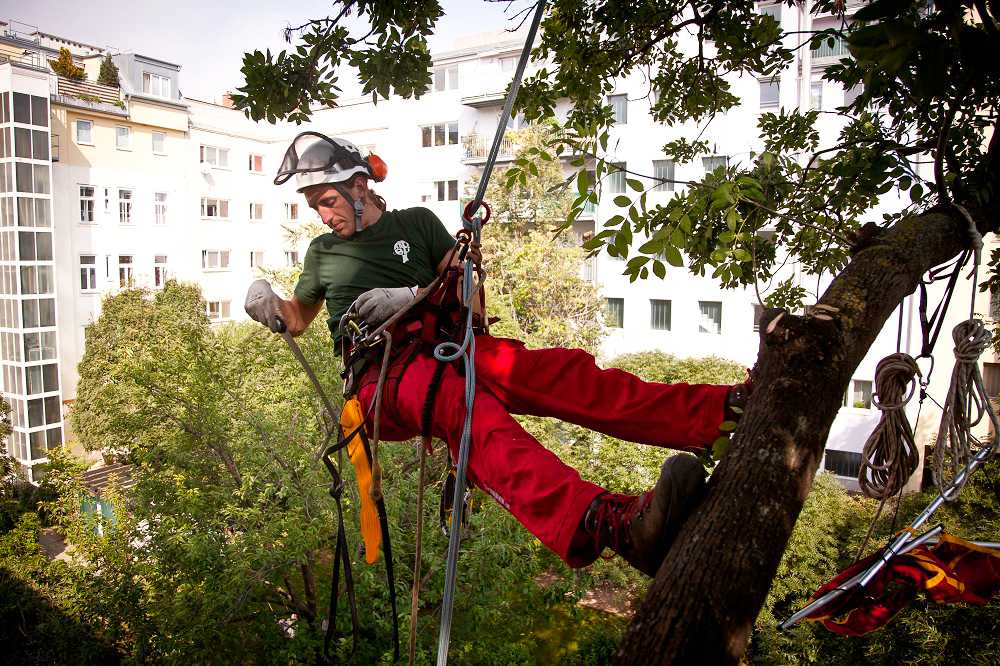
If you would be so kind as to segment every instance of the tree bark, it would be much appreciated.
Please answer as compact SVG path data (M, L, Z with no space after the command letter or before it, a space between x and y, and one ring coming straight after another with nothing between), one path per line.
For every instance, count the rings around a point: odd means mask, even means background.
M897 223L871 245L856 254L819 301L839 309L831 321L785 315L757 361L754 392L727 453L710 480L707 498L681 530L615 656L619 664L680 663L702 664L737 663L744 654L753 625L765 599L800 510L810 490L833 421L851 377L890 315L906 295L913 293L925 271L948 260L969 246L968 222L953 208L940 207ZM997 219L967 205L982 234L996 227Z

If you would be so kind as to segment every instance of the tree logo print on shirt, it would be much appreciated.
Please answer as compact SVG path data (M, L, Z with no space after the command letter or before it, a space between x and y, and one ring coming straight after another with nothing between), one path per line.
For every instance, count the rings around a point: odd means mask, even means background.
M395 244L393 249L395 254L401 256L402 260L404 264L408 262L408 254L410 251L410 246L408 242L404 240L398 240Z

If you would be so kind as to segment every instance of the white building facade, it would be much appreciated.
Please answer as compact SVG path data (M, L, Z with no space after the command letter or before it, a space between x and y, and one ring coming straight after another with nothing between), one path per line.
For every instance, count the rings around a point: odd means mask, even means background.
M302 260L308 239L290 240L287 230L315 218L291 183L278 187L271 182L286 147L298 132L310 129L347 139L386 160L390 175L375 187L392 208L427 206L453 231L458 229L467 185L480 172L523 41L519 34L468 37L453 50L435 55L432 89L419 99L344 100L337 108L317 110L308 126L256 124L228 106L180 97L180 67L137 54L117 54L122 83L121 91L95 90L108 98L101 103L80 99L66 81L35 65L51 55L51 35L35 39L38 54L30 67L10 59L0 67L0 93L20 87L51 105L51 132L59 155L29 163L51 169L51 191L29 196L51 204L55 248L49 261L0 253L0 270L21 275L32 265L51 270L54 325L26 330L21 320L3 320L2 334L20 351L32 335L32 359L4 356L4 393L18 406L13 454L28 469L46 460L45 448L63 443L62 411L48 408L76 397L77 367L85 349L85 327L99 315L102 296L132 285L158 288L168 276L200 285L212 321L243 320L245 290L262 268L291 267ZM668 267L666 278L631 283L621 274L625 263L603 253L585 267L609 304L604 356L655 349L685 357L717 355L751 367L758 353L757 298L753 290L722 290L714 280L691 275L686 269ZM732 83L743 104L714 122L705 135L714 153L691 164L672 164L660 148L690 128L669 128L651 120L649 83L638 76L622 79L609 100L618 114L606 157L639 174L695 181L722 163L745 162L761 147L756 126L761 113L782 107L833 110L853 94L819 79L822 66L844 53L842 46L800 50L800 59L774 80L736 79ZM858 368L831 434L825 466L846 479L856 472L861 446L879 417L871 402L877 360L896 350L897 321L894 316ZM573 224L576 237L585 237L618 211L612 201L624 181L611 176L602 183L601 202ZM902 349L916 355L920 341L914 297L904 302ZM937 397L947 384L951 364L950 337L944 333L936 353L944 354L929 389ZM801 29L802 9L772 4L764 8L791 30ZM89 73L96 72L100 51L66 40ZM14 285L1 300L20 312L36 295ZM805 275L793 264L784 269L812 291L823 289L830 279ZM986 363L987 381L1000 390L1000 367L991 356ZM672 196L673 185L665 184L648 193L651 206ZM935 409L924 408L920 429L925 441L933 429ZM498 163L509 163L517 146L505 140ZM832 140L838 127L823 117L823 141ZM38 129L7 120L0 114L0 133L9 128ZM971 295L971 285L964 281L955 296L958 304ZM17 197L10 188L0 191L0 201L12 204ZM0 169L19 160L3 152ZM34 365L45 365L40 385L35 377ZM960 307L950 316L957 322L968 308ZM977 311L988 314L988 296Z

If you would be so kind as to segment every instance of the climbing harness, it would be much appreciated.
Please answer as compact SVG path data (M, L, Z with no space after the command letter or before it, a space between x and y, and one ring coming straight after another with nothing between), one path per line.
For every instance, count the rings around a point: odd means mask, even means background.
M970 214L960 205L952 204L969 224L968 229L972 247L963 251L957 259L928 273L929 279L920 283L920 321L923 338L921 353L917 360L898 352L880 362L876 375L879 408L883 411L882 420L866 444L859 481L866 494L882 498L879 514L886 498L902 490L902 486L916 468L917 452L913 442L912 429L902 409L915 391L918 376L922 404L933 365L932 352L960 273L969 259L973 257L973 289L969 318L953 328L956 360L935 446L933 472L938 495L924 510L860 571L844 581L824 586L811 602L779 625L780 630L788 629L804 619L827 619L820 612L846 595L854 595L867 586L897 557L910 552L939 535L943 529L940 525L919 536L917 532L945 502L956 498L970 475L995 452L1000 434L1000 422L986 393L977 361L990 342L990 334L981 320L975 319L975 291L983 241ZM943 298L931 316L927 317L927 284L940 279L949 280ZM970 431L987 415L993 425L994 439L982 444ZM932 364L926 376L922 376L916 361L920 358L931 358ZM1000 544L985 544L990 549Z

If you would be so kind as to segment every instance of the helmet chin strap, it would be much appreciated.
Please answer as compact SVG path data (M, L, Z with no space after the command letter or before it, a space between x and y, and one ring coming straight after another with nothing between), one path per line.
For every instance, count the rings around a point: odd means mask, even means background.
M363 223L362 218L364 210L364 205L362 201L354 198L346 187L338 183L333 185L334 187L353 207L355 215L355 234L363 230Z

